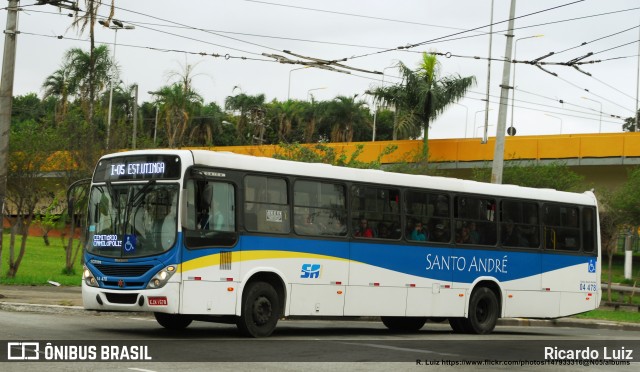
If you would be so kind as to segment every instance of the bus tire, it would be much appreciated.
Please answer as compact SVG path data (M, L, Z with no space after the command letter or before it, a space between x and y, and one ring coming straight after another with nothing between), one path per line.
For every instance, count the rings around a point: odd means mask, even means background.
M170 314L164 313L154 312L155 319L161 326L169 330L181 330L187 328L191 324L192 320L191 318L180 314Z
M384 316L386 317L381 317L382 322L388 329L392 331L403 332L417 332L423 327L426 322L427 318L425 317L388 317Z
M449 318L448 320L451 327L455 334L456 333L467 333L467 331L465 323L466 319L465 318L461 318L455 317L457 318Z
M274 330L276 326L281 312L279 299L276 291L270 284L263 282L256 282L248 284L243 297L242 310L241 315L237 320L236 324L240 332L245 336L257 338L260 337L268 337Z
M490 289L486 287L480 287L473 291L469 304L469 312L465 327L469 333L480 334L489 334L494 330L499 314L499 305L498 300L494 292Z

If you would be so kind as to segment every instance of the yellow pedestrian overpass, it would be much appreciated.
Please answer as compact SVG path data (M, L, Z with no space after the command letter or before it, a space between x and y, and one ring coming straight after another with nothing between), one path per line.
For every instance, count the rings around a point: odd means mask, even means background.
M586 182L599 186L614 187L625 181L629 169L640 164L640 133L604 133L602 134L579 134L532 136L508 136L505 140L505 162L515 161L540 163L560 161L565 163L576 172L584 176ZM429 161L439 168L448 170L451 176L461 178L470 178L473 168L486 166L491 168L496 138L489 138L488 143L482 144L477 137L467 139L434 139L429 141ZM387 164L411 161L421 150L422 140L403 140L401 141L390 141L325 144L339 153L352 154L360 144L364 148L358 159L362 161L374 161L388 145L397 145L397 150L382 158L382 163ZM278 145L263 145L261 146L244 146L212 147L208 149L269 157L284 150Z

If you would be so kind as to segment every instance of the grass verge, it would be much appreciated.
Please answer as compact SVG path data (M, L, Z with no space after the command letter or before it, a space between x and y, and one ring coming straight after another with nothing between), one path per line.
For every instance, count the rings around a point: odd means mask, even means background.
M59 238L52 238L50 247L45 245L42 237L32 236L28 238L25 253L15 278L7 278L7 274L9 266L9 234L4 234L2 257L2 264L0 268L0 284L19 285L49 285L48 281L54 281L66 286L79 286L81 283L81 265L77 261L74 266L75 274L71 275L67 275L63 273L65 265L65 251ZM16 239L15 255L18 256L20 240Z
M617 310L605 308L601 308L596 310L591 311L581 314L575 315L574 318L583 319L594 319L612 321L617 322L640 323L640 312L634 310L634 311Z

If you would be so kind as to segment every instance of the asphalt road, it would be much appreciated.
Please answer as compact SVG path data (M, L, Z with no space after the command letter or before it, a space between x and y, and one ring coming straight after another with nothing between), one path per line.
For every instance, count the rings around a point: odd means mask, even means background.
M85 371L115 370L132 371L219 370L306 370L414 370L423 369L462 370L493 369L557 370L560 366L550 361L565 362L561 370L584 370L584 364L569 363L563 354L570 350L586 351L589 364L598 369L637 370L640 357L640 331L572 327L498 326L493 334L480 336L453 334L447 323L429 323L417 334L392 334L379 322L341 320L337 321L303 320L281 321L272 337L265 339L247 339L239 336L234 325L194 322L185 332L171 333L158 326L153 317L137 314L108 315L95 313L51 314L0 311L0 361L27 356L39 359L26 362L5 362L0 365L2 371ZM623 365L599 365L598 359ZM471 362L485 363L477 366L462 364ZM529 363L522 366L504 363ZM631 356L633 363L626 364ZM82 361L68 362L73 359Z

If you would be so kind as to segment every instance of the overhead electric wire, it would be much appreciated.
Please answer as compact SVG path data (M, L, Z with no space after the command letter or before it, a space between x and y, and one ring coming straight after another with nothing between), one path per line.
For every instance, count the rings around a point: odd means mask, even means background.
M499 24L504 23L510 21L510 19L501 21L495 22L491 24L477 27L458 32L450 35L444 36L421 42L404 46L400 46L392 49L349 57L345 58L345 60L360 58L383 53L394 51L400 49L410 49L419 46L423 45L439 40L458 35L479 30L490 26ZM519 16L513 18L514 20L542 13L578 3L585 1L586 0L578 0L570 3L565 4L554 7L549 8Z
M554 52L554 56L555 55L571 50L576 49L595 42L609 38L629 31L634 30L640 27L640 26L634 26L624 30L611 34L601 37L595 39L590 41L581 43L580 45L569 48L566 49L558 52Z
M281 51L278 49L272 48L272 47L236 38L230 36L222 35L218 33L210 31L200 28L187 25L177 22L165 19L147 14L140 12L115 6L115 9L147 17L165 22L171 23L177 25L188 27L192 29L214 35L220 37L230 39L239 42L275 51ZM259 53L250 53L253 54L261 54Z
M359 14L335 11L312 8L290 5L276 3L263 1L253 0L243 0L243 1L262 4L267 5L290 8L324 13L347 16L355 17L360 18L377 20L400 23L439 28L451 29L456 30L464 30L466 29L447 26L429 24L418 22L402 20L380 17L370 16Z
M594 118L568 114L563 113L554 111L549 111L539 110L523 106L516 106L517 108L531 111L535 111L541 113L546 113L560 115L587 120L600 121L603 123L614 124L622 125L622 122L607 120L606 121L607 117L603 116L600 118ZM472 100L483 101L484 103L484 99L478 98L466 97ZM490 101L490 103L499 105L503 105L498 101Z
M216 36L230 39L239 42L246 43L251 45L273 50L278 50L268 46L244 40L223 35L218 32L190 26L138 12L118 7L116 8L120 10L130 12L177 25L181 27L208 33ZM128 22L139 27L166 34L212 45L249 54L258 55L260 54L240 49L221 45L194 38L160 30L145 26L145 24L141 22ZM190 52L182 50L163 48L158 48L143 46L120 44L121 45L136 48L150 49L157 51L196 54L206 56L222 57L223 56L215 53ZM514 18L516 19L556 9L584 1L585 0L580 0L555 7L546 9ZM447 39L445 38L473 31L489 26L482 26L482 27L464 31L440 38L434 39L435 40L450 41L454 39ZM251 59L249 60L275 62L269 59L262 59L256 58L231 56L227 53L224 57L228 59L232 58ZM385 49L381 47L377 47L360 45L343 45L345 46L364 47L362 48L380 49L382 52L396 50L399 48L391 49ZM425 42L419 43L405 47L399 51L416 52L407 50L406 48L419 46L431 42L426 40ZM572 20L588 18L597 16L599 15L592 15L590 16L582 17L566 20L546 23L549 24L563 22ZM472 56L454 55L449 53L449 56L462 58L485 59L478 57ZM603 53L636 42L634 42L603 50L597 53ZM627 110L627 109L601 97L596 94L591 93L588 89L583 89L597 97ZM628 11L631 10L640 9L639 7L631 9L599 14L600 15L604 15ZM379 81L379 79L371 78L363 76L355 75L354 76L368 79L374 81ZM608 37L639 27L636 26L629 29L607 36ZM580 88L565 79L560 79L575 87ZM266 3L266 2L246 0L244 1L259 3ZM246 35L248 36L269 37L265 35ZM536 26L524 26L517 29L522 29ZM37 36L52 37L47 35L32 34ZM562 52L577 48L576 46L562 51ZM176 26L163 25L159 25L162 27L174 27ZM509 21L505 19L505 21L493 23L498 24ZM396 21L398 20L383 19L379 20ZM85 40L67 38L67 39L83 41ZM348 59L358 58L359 56L349 57ZM310 40L298 40L300 41L315 42ZM620 59L626 57L617 57L614 59ZM505 61L505 59L497 59L495 60ZM597 39L592 41L593 42L601 39ZM494 33L500 33L498 30ZM608 60L612 60L615 58L607 59ZM112 43L104 43L108 45ZM603 83L597 79L598 82Z
M589 115L599 115L599 112L592 113L587 111L575 110L570 109L566 108L559 108L555 106L547 105L546 104L533 102L520 99L515 99L516 102L525 103L538 106L546 107L556 109L560 109L564 111L572 112L577 113ZM553 100L557 102L562 101L561 104L565 104L581 108L585 110L593 110L588 107L578 105L567 102L563 100ZM610 114L602 111L602 115L613 118L621 117L618 115ZM468 91L470 93L486 97L486 92L482 92ZM498 99L501 97L494 95L489 96ZM548 98L549 97L540 96L544 98ZM523 107L521 106L514 106L517 107ZM472 98L471 96L467 98ZM507 104L508 106L511 104Z
M227 59L237 59L267 62L273 63L274 61L270 59L241 56L235 56L228 54L223 54L200 52L196 52L184 50L172 49L156 47L135 45L118 42L117 46L142 49L147 49L162 52L173 52L183 54L188 54L221 58ZM84 42L89 42L88 40L84 39L68 37L61 35L48 35L36 33L32 33L27 31L21 31L21 35L26 35L51 38L63 40L61 39ZM101 44L113 45L113 42L106 42L96 41L96 43Z

